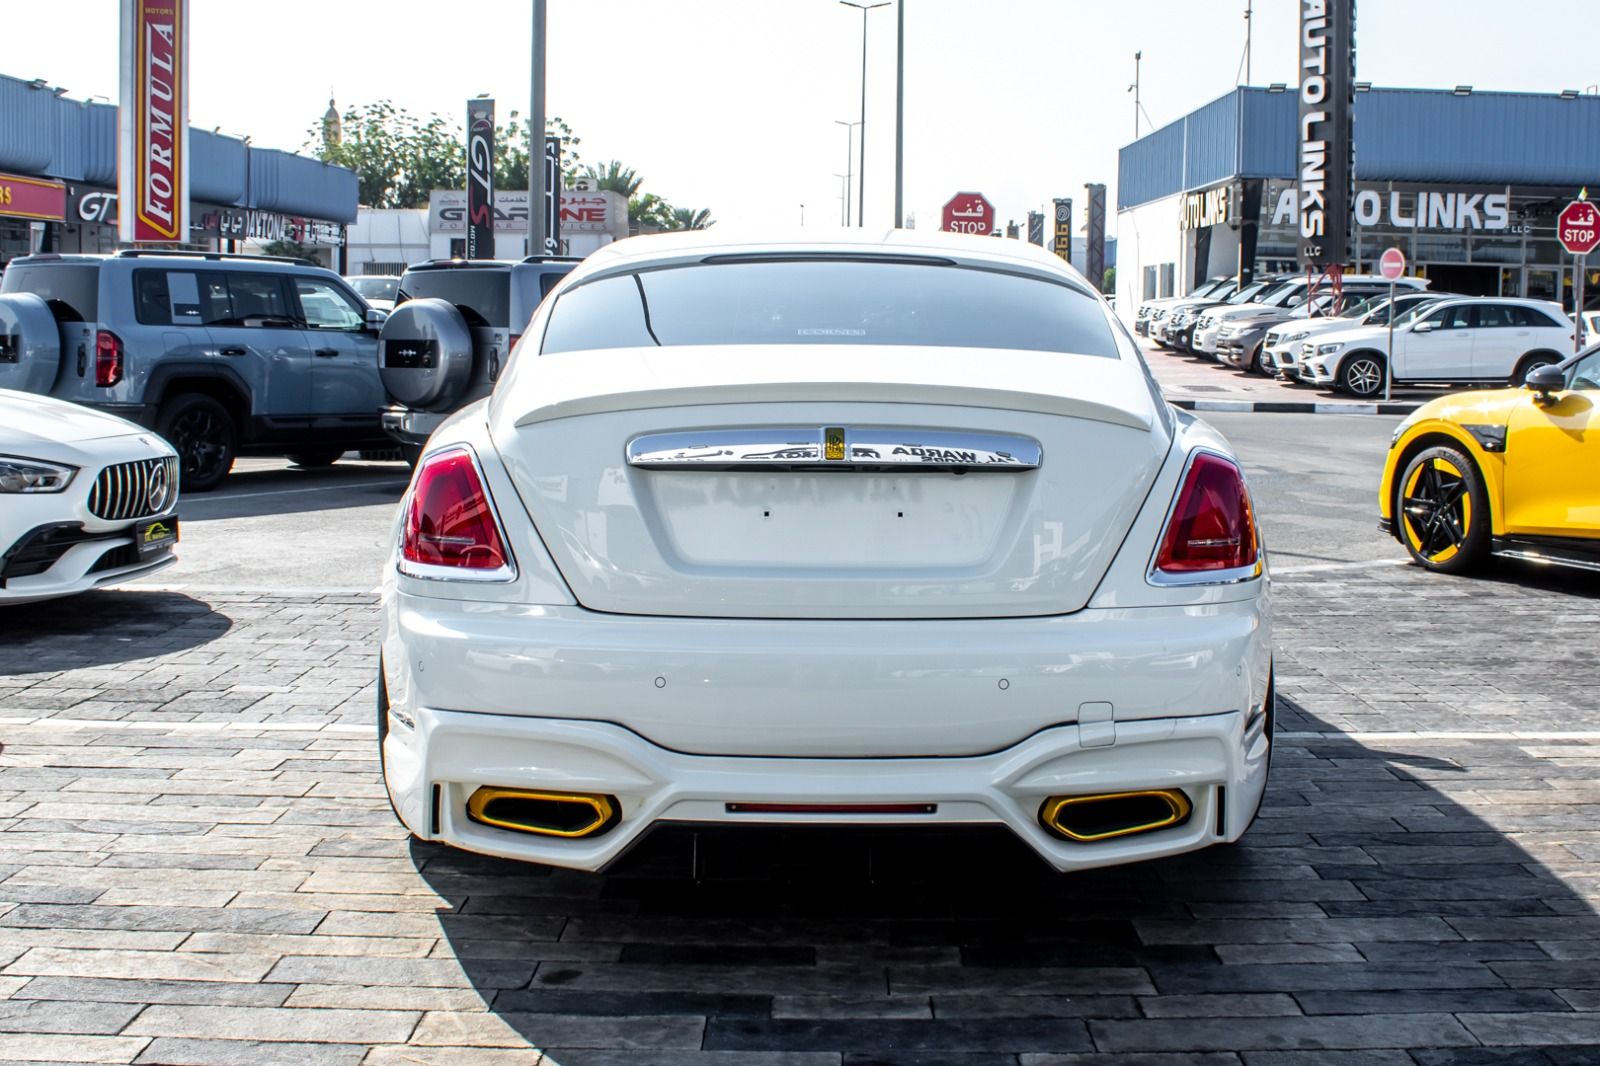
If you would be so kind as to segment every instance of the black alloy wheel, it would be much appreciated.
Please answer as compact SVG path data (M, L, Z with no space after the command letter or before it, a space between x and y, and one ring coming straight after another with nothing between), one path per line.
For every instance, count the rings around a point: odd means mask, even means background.
M237 433L232 416L221 403L207 395L191 393L178 396L164 406L158 421L158 433L171 444L179 455L180 485L182 492L205 492L214 489L226 478L233 464L237 446Z
M1455 447L1441 446L1423 450L1408 463L1398 482L1395 512L1403 543L1414 560L1430 570L1454 574L1468 571L1481 563L1488 550L1490 520L1486 491L1473 461Z
M1368 398L1382 394L1384 381L1384 360L1379 354L1368 352L1360 352L1345 359L1338 375L1338 385L1342 390L1362 398Z

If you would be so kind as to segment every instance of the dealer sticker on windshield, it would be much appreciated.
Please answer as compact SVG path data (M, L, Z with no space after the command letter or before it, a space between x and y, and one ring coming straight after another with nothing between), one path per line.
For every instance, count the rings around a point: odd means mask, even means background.
M179 526L177 516L174 515L140 524L135 529L135 543L141 557L152 555L168 549L175 545L179 538Z

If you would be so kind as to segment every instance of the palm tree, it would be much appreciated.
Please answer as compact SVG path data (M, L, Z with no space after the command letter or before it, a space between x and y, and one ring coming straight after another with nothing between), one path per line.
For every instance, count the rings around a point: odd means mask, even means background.
M597 165L589 165L585 167L586 174L597 189L614 191L629 199L635 197L644 180L631 168L625 167L619 162L614 160Z
M714 225L709 209L676 208L672 210L674 229L702 230Z

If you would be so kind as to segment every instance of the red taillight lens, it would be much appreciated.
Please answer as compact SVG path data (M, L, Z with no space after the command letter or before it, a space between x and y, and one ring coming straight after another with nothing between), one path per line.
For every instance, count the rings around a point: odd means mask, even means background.
M402 571L420 573L407 565L453 568L481 578L509 576L509 556L499 535L487 494L470 453L460 449L441 452L427 458L418 470L405 517L402 544Z
M1157 555L1156 570L1176 574L1235 569L1254 565L1258 557L1257 533L1241 471L1234 463L1218 455L1199 453L1191 462Z
M123 349L121 340L112 332L100 329L96 334L95 347L96 352L95 375L95 384L100 387L110 387L119 383L123 376Z

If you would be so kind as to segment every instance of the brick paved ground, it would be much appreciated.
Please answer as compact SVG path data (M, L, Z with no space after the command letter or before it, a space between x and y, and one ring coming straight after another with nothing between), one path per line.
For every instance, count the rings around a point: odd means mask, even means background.
M1462 581L1382 567L1302 573L1278 580L1279 680L1287 703L1268 805L1244 847L1067 879L1046 874L1006 839L816 838L730 842L660 838L608 877L524 867L407 842L384 805L373 759L371 675L375 614L370 597L112 593L0 615L0 1060L177 1064L539 1064L624 1064L1136 1066L1550 1066L1600 1062L1600 708L1592 692L1600 582L1580 578Z

